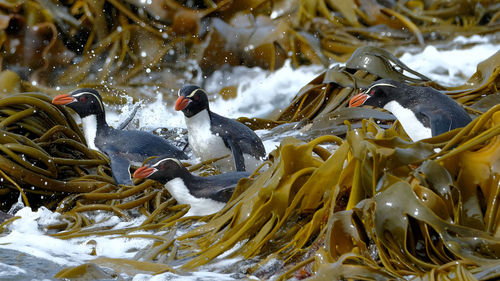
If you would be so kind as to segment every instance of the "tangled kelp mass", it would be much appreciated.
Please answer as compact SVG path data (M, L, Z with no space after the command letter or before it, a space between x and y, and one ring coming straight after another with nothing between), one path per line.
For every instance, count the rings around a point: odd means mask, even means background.
M500 7L496 1L395 1L355 0L339 1L331 0L309 1L292 0L270 1L200 1L177 2L173 0L129 1L114 0L104 1L46 1L20 0L0 2L0 49L3 55L2 67L14 70L24 78L44 85L73 86L77 84L95 85L105 83L108 87L117 88L153 80L159 85L163 82L178 83L173 77L187 78L186 71L196 76L199 71L207 75L225 65L257 66L268 69L278 69L289 57L295 66L311 63L328 65L331 61L346 61L357 48L367 44L392 49L398 46L449 40L456 35L491 34L499 31ZM160 73L166 68L171 70L169 75ZM189 60L196 60L196 67L190 64Z
M5 211L21 197L25 205L47 207L60 213L59 222L48 227L47 233L61 239L107 235L151 239L151 246L140 250L134 259L97 258L86 264L61 271L57 278L97 277L112 279L100 271L100 266L127 274L195 271L221 258L244 257L229 270L262 278L305 278L325 280L432 280L436 279L493 280L500 278L499 209L498 205L500 150L499 76L500 52L479 64L475 74L462 86L445 87L412 70L389 52L398 46L445 40L457 35L498 33L500 5L492 1L192 1L188 4L172 1L60 1L25 1L0 2L0 42L3 54L0 85L4 92L0 100L0 209ZM190 206L176 204L165 189L151 181L139 181L133 186L117 186L110 175L109 161L106 156L88 148L81 131L66 108L52 105L49 98L61 90L83 86L99 87L105 93L126 92L136 98L143 98L142 86L175 87L202 72L205 76L227 65L243 65L277 69L288 58L294 65L346 61L345 66L333 66L303 87L289 106L265 119L243 118L239 120L255 129L268 129L270 135L289 130L302 130L303 139L287 138L272 152L260 172L241 181L226 207L214 215L203 217L184 217ZM416 143L412 143L392 114L369 108L346 108L348 101L358 90L382 77L414 84L431 86L444 92L461 104L475 119L466 127ZM98 212L114 214L123 222L143 214L146 219L139 226L114 229L114 222L103 225L94 216ZM120 103L124 101L106 93L105 102ZM16 218L10 218L0 225L2 232ZM199 164L189 168L198 172L206 166Z
M17 165L18 174L8 171L9 193L18 188L28 191L30 185L35 185L30 170L36 171L41 179L54 177L65 185L37 185L31 192L46 192L51 189L72 194L61 200L62 193L47 199L61 215L60 223L49 226L53 236L61 239L110 234L151 239L155 242L149 247L141 250L135 260L111 259L97 259L86 265L64 270L56 277L69 278L94 273L96 265L122 272L126 263L129 272L192 271L215 260L229 250L229 257L242 256L241 266L246 274L252 274L264 279L276 274L282 279L293 277L319 279L360 279L364 280L409 278L426 280L456 276L460 280L491 280L500 277L498 225L498 181L500 108L496 99L499 74L499 52L479 65L476 74L463 86L452 89L439 86L477 116L467 127L416 143L411 142L394 119L381 112L370 120L363 119L366 109L351 108L357 112L347 113L344 104L354 93L355 86L385 77L380 74L369 72L352 60L344 67L334 67L316 78L298 94L296 100L303 100L313 95L322 98L314 113L304 107L290 105L299 113L282 112L284 116L300 115L309 120L312 140L305 142L292 138L284 139L279 148L270 153L267 163L260 173L240 182L229 203L218 213L205 217L183 217L190 206L176 204L167 191L149 181L138 182L132 187L113 185L105 157L87 149L82 142L81 132L65 108L49 105L47 96L40 94L13 95L1 100L5 137L3 162ZM139 213L148 218L139 226L129 228L95 227L92 211L109 211L126 221ZM375 56L382 60L375 69L386 67L393 57L375 47L358 50L357 56ZM339 117L346 127L339 137L328 134L323 116ZM323 144L335 144L338 148L329 151ZM176 236L176 229L188 229L184 235ZM138 230L154 231L150 234L132 234ZM392 67L392 75L406 76ZM275 124L285 122L282 117L276 117ZM32 124L47 126L36 130ZM424 76L420 84L430 83ZM320 88L325 94L314 94ZM249 267L245 261L254 261ZM60 146L70 142L73 146ZM306 103L314 105L315 100Z

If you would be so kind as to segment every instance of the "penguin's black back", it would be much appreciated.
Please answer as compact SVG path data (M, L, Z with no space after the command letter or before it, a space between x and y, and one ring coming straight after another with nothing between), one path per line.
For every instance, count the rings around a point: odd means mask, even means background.
M260 138L258 137L256 133L246 126L235 120L221 116L213 112L209 111L211 122L211 131L215 134L217 134L223 138L230 137L241 148L242 153L246 153L255 157L266 157L265 149ZM227 142L225 146L228 146Z
M244 177L249 177L251 173L245 172L230 172L222 174L206 177L193 176L189 179L183 179L191 194L196 197L207 198L212 199L216 201L226 203L230 198L239 180Z
M391 101L396 101L402 106L412 110L419 121L426 127L431 128L433 137L435 136L454 129L466 126L472 120L467 113L456 101L444 94L430 87L416 86L411 86L403 83L388 79L383 79L375 82L374 84L387 83L397 87L379 87L377 94L366 100L365 105L370 105L380 107L384 107L384 105Z
M108 127L98 133L95 140L97 147L101 149L106 153L112 153L117 152L131 161L142 161L151 156L165 155L166 156L179 159L186 159L188 158L186 154L178 148L171 144L165 139L148 132L135 130L119 130L109 127Z

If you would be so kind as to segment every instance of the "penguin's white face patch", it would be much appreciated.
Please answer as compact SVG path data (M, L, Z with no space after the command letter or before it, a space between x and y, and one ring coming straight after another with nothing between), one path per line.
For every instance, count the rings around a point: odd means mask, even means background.
M225 203L218 202L209 198L198 198L192 195L189 191L184 182L181 178L176 178L171 180L164 185L169 192L176 200L180 204L189 204L191 207L188 212L185 216L190 216L207 215L212 214L218 211L224 207Z
M432 132L430 128L424 127L422 123L418 120L416 116L412 110L405 108L395 101L389 101L383 108L391 112L399 121L410 138L415 142L424 139L432 137Z

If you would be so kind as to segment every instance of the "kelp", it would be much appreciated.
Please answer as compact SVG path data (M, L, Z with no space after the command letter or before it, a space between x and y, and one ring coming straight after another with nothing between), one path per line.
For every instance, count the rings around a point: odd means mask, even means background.
M26 93L11 95L5 98L0 99L0 170L2 181L2 210L14 203L18 193L29 193L38 203L34 206L40 206L40 199L45 195L52 197L51 201L62 196L67 192L87 192L114 180L109 175L109 160L104 156L88 148L81 131L66 109L59 109L52 105L50 97L41 93ZM28 197L24 197L24 204L30 205ZM102 177L103 180L89 180L93 177L97 178ZM45 199L41 201L47 203Z
M5 211L22 196L24 203L33 207L46 206L60 213L59 223L48 226L49 235L62 239L103 235L151 239L152 245L139 251L134 259L97 259L78 267L65 269L57 275L62 278L113 278L111 271L130 274L193 271L227 257L243 257L231 270L267 279L273 276L281 280L293 277L327 280L429 280L454 278L460 280L494 280L500 276L499 211L498 202L500 110L498 93L500 53L496 54L478 65L476 73L463 85L449 87L437 84L403 64L390 52L399 46L449 40L452 35L488 34L498 31L499 5L491 1L283 1L189 1L184 4L174 1L33 1L0 1L0 47L3 54L0 78L0 188L1 209ZM291 59L294 66L311 63L329 64L333 61L346 61L345 66L333 66L303 87L288 107L266 119L248 118L239 120L255 129L268 128L270 136L296 130L303 132L301 139L287 137L269 156L261 171L240 182L230 200L220 212L207 217L184 217L190 206L178 204L160 185L150 181L136 182L134 186L117 186L111 177L108 157L87 148L81 131L66 108L51 105L50 96L79 87L95 87L113 95L106 95L105 102L123 104L122 92L137 98L149 97L148 90L167 93L201 73L205 75L229 65L257 66L268 69L278 69L286 59ZM395 118L389 113L374 108L346 108L347 102L358 90L381 78L390 78L407 83L431 86L444 92L461 104L475 119L467 127L415 143L410 141ZM96 226L95 211L117 215L123 222L144 214L145 221L139 226L116 229L112 225ZM194 172L208 174L202 163L189 168ZM13 217L0 224L0 231L5 231ZM17 40L24 43L34 39L34 45L16 45ZM21 50L27 50L29 56L21 57Z
M302 89L286 110L274 121L247 119L254 127L264 123L274 127L271 131L300 129L308 133L306 141L288 137L271 153L261 172L241 181L230 200L220 212L207 217L183 217L190 207L186 205L178 205L162 187L152 181L136 182L136 186L117 186L111 179L107 157L87 148L81 131L66 108L53 106L48 95L37 93L16 94L0 99L1 160L2 196L5 209L15 201L20 191L26 204L51 207L61 214L59 223L48 227L55 237L66 239L96 235L117 235L152 239L155 243L138 254L139 261L132 261L126 270L152 272L171 271L170 265L182 263L181 271L190 271L213 261L231 249L229 256L255 261L244 273L266 278L277 274L282 279L296 277L378 280L398 280L412 276L419 281L455 273L458 278L485 280L499 276L500 241L497 237L499 226L498 183L500 107L485 99L496 94L498 53L478 65L477 71L464 86L446 88L413 71L387 52L374 47L359 48L345 67L335 66L321 74ZM347 108L346 103L358 89L387 76L404 82L435 86L465 105L476 117L467 127L415 143L409 140L392 115L372 108ZM147 217L141 225L127 228L94 227L93 211L109 212L127 221L139 213ZM119 260L97 261L61 272L60 276L75 276L99 273L99 266L110 267L120 273L123 269ZM130 234L136 230L165 231L165 234ZM278 260L281 266L267 271L261 269ZM187 232L179 237L175 235L177 228L187 228ZM474 108L475 103L481 103L486 112ZM6 81L18 81L7 72ZM194 165L191 170L198 170L202 165Z
M347 61L358 47L369 45L394 50L401 46L448 41L457 35L492 34L499 31L500 7L493 1L393 1L366 0L356 1L321 0L317 1L285 0L276 1L262 0L232 1L227 0L207 1L145 1L127 0L92 1L82 0L68 2L26 0L0 3L0 49L3 53L2 68L16 70L24 80L33 81L40 85L61 86L78 84L82 86L103 84L112 88L125 88L134 95L140 94L131 84L146 84L161 87L167 82L177 89L182 82L192 78L185 76L186 71L192 72L193 76L210 74L222 67L239 65L256 66L272 70L279 68L289 58L294 66L313 63L327 66L336 61ZM171 69L169 75L162 75L162 69Z
M428 280L453 273L458 280L490 280L499 277L500 240L497 235L499 207L495 199L498 195L498 166L500 154L490 152L499 147L497 138L500 131L500 106L496 106L477 118L468 126L434 138L415 143L405 140L392 128L385 130L372 121L363 120L361 128L348 130L345 140L334 136L324 135L306 143L293 138L284 139L279 148L271 153L268 168L259 175L241 182L232 198L221 211L211 216L200 218L179 218L187 211L183 205L176 206L173 200L162 201L158 194L148 201L160 203L140 227L119 230L95 229L85 222L85 211L92 210L93 204L81 204L88 200L106 199L111 200L124 199L136 191L120 192L114 196L105 191L79 194L77 207L62 215L69 223L54 235L63 239L89 235L121 234L125 237L144 237L156 241L151 247L141 251L141 262L135 263L136 270L147 270L150 262L160 262L169 265L183 260L182 271L190 271L212 261L230 249L229 257L240 257L257 262L244 273L266 278L271 274L281 274L282 280L290 277L335 280L353 279L362 280ZM126 234L139 229L161 229L167 231L165 235ZM174 236L176 228L188 226L198 221L205 223L178 237ZM260 269L274 260L281 261L283 266L268 273L259 273ZM322 146L328 143L336 143L338 147L333 153ZM127 203L114 204L118 210ZM133 188L143 188L147 181Z
M309 124L306 130L310 138L326 134L333 134L341 137L349 130L344 121L349 121L353 128L359 128L361 120L372 118L384 128L388 128L396 120L393 116L380 109L364 108L356 109L347 107L349 99L361 89L366 87L378 79L388 78L413 85L430 86L442 91L464 106L468 113L477 116L497 104L499 100L497 91L500 81L498 64L500 63L500 51L478 64L476 72L463 85L455 86L443 86L414 71L403 63L388 51L374 46L364 46L356 50L344 66L335 65L319 75L301 89L286 108L269 116L269 119L239 119L254 129L264 129L279 130L282 124L294 123Z

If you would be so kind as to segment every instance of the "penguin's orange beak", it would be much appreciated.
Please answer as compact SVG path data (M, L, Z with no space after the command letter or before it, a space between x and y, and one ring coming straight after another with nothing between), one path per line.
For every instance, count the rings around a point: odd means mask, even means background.
M70 94L62 94L55 96L52 101L52 104L59 105L64 105L77 101L74 97L70 96Z
M350 99L349 103L349 107L357 107L363 105L365 102L370 96L367 94L363 92L361 92Z
M177 100L175 104L175 110L177 111L182 110L188 106L188 104L192 101L188 98L183 97L185 96L180 96Z
M146 178L154 172L156 171L156 169L150 167L145 166L138 168L133 174L133 178Z

